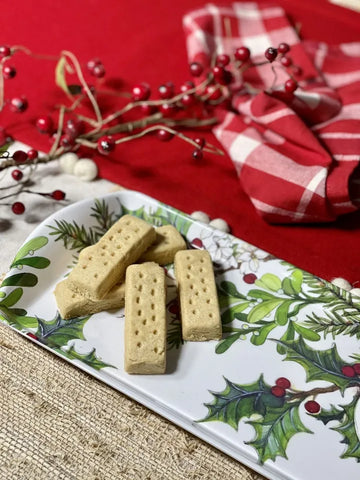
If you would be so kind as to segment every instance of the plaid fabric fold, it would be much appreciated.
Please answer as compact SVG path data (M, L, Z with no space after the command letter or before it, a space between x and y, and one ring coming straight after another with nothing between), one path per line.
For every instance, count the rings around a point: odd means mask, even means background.
M261 216L270 223L313 222L323 222L332 221L340 215L357 210L360 203L360 43L332 46L309 41L301 41L290 24L283 9L277 6L252 3L234 3L226 7L209 4L186 15L183 21L185 31L189 61L198 61L208 68L218 53L233 55L236 48L244 45L251 49L253 63L264 61L264 51L270 46L277 47L280 42L287 42L291 48L289 55L295 64L303 69L295 95L287 95L282 85L290 77L285 68L276 68L276 88L269 92L274 83L274 71L270 64L250 68L243 75L234 70L235 84L231 110L219 112L220 123L214 128L214 133L232 159L242 187ZM235 88L245 82L261 93L243 95L241 89Z

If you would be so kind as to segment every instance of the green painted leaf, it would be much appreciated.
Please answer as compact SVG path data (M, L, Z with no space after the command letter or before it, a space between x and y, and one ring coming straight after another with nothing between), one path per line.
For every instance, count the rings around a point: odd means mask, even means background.
M247 297L240 293L234 283L229 281L222 281L220 284L220 286L221 290L225 292L230 296L240 299L247 299L245 298Z
M232 346L235 341L237 341L242 334L241 332L237 332L233 334L220 341L217 345L215 349L216 354L221 354L225 352Z
M221 309L230 307L231 305L239 302L239 298L226 295L222 295L221 293L218 293L218 296L219 306Z
M249 305L249 302L243 302L229 308L229 309L222 313L221 318L222 319L222 323L225 324L232 322L235 318L239 318L239 314L245 310Z
M269 459L275 461L278 456L287 458L286 451L289 441L295 434L302 433L312 433L301 421L299 413L299 406L301 402L296 403L285 403L280 407L268 407L262 419L246 422L254 427L256 434L255 440L246 443L252 446L257 450L260 462L263 463Z
M7 295L5 299L3 299L0 303L0 305L7 307L11 307L17 303L19 301L23 294L23 289L21 288L15 288L11 293Z
M297 292L293 286L291 279L289 277L285 277L282 282L281 287L286 295L291 297L295 296Z
M38 328L36 335L40 341L49 346L56 346L60 347L68 344L69 340L76 339L80 339L84 340L85 338L83 334L83 327L90 317L91 316L81 317L77 317L67 320L62 319L62 318L57 311L55 318L49 321L46 321L42 319L38 319Z
M103 368L108 367L117 368L113 366L104 362L96 356L96 350L94 347L88 354L81 354L76 351L72 345L69 350L65 350L58 348L53 349L65 357L72 359L76 359L81 361L87 365L97 370L99 370Z
M303 274L302 270L297 269L293 271L291 275L291 280L293 288L298 295L301 291L301 290L303 279Z
M321 421L326 425L331 421L342 421L343 418L345 414L343 408L339 409L339 408L331 404L330 409L327 409L321 408L320 413L316 414L316 418Z
M38 324L37 318L25 315L19 315L19 313L23 313L24 311L18 309L14 309L8 308L0 304L0 317L10 325L20 330L24 328L37 328Z
M295 336L295 329L294 331L293 321L289 320L288 324L287 329L283 335L280 340L284 342L291 340L294 340ZM277 352L280 354L284 355L286 352L286 347L285 347L279 343L277 345Z
M211 392L214 397L214 401L205 405L208 409L208 413L206 417L200 421L204 422L211 421L220 421L228 424L237 431L241 418L248 417L256 413L264 416L266 409L263 399L263 395L271 393L270 386L265 383L262 376L256 382L246 385L242 385L236 384L225 378L226 387L221 393Z
M274 299L272 300L268 300L264 301L252 308L248 315L248 322L251 323L256 323L263 319L269 314L278 306L283 302L283 299Z
M251 343L257 346L262 345L266 340L270 332L277 326L275 322L270 322L272 323L267 324L259 329L258 332L253 334L251 338Z
M331 428L343 436L342 444L343 442L346 446L346 450L341 456L341 458L355 458L357 462L360 462L360 443L358 435L355 424L355 408L359 398L358 396L355 396L352 401L349 405L341 406L344 412L343 418L340 423L340 425L336 427Z
M44 236L40 236L32 239L27 242L20 248L15 257L13 262L15 262L37 250L41 248L47 244L48 242L48 238ZM12 263L11 268L13 265Z
M286 355L285 360L297 362L305 368L307 381L321 380L329 382L338 386L342 392L350 385L360 385L360 379L347 377L342 374L341 369L346 364L338 354L337 349L335 345L328 349L324 350L315 350L308 346L300 335L298 339L290 341L286 341L275 340L280 345L286 348Z
M2 285L3 286L17 286L32 287L36 285L38 281L38 280L37 276L31 273L18 273L20 274L15 274L8 277L3 280Z
M308 328L302 326L294 322L293 326L296 332L300 335L307 340L312 341L319 341L321 337L318 333Z
M289 309L293 302L292 300L285 300L277 309L275 313L275 321L278 325L283 326L287 324L289 316Z
M249 297L266 300L276 299L279 298L272 294L266 291L262 290L255 289L251 289L248 293L248 297Z
M6 296L6 293L2 291L0 291L0 298L2 298Z
M50 264L50 260L44 257L36 256L32 257L30 257L22 258L12 263L12 268L25 265L29 266L34 268L41 269L47 268Z
M265 287L266 288L273 291L278 291L281 287L281 280L275 275L271 273L265 273L261 278L256 280L255 284L263 288Z

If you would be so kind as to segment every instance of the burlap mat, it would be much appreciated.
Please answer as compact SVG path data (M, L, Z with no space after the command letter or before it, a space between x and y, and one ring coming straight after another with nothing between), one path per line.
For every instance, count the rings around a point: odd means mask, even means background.
M23 337L6 326L0 324L0 480L116 480L120 479L143 480L211 479L258 480L263 479L227 456L116 391L93 378Z

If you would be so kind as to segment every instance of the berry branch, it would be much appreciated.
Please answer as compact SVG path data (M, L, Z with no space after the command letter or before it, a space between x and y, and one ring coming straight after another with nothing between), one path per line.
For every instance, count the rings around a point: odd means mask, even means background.
M38 54L21 45L10 46L0 45L0 111L5 107L17 114L28 110L28 99L24 96L5 98L6 83L17 75L17 69L8 62L22 53L40 61L55 62L55 83L64 93L68 102L53 107L59 112L56 123L51 115L41 115L36 122L36 128L40 133L50 136L52 144L48 152L39 157L36 151L21 154L0 156L0 172L16 166L11 175L15 182L19 182L23 175L22 170L28 168L29 176L39 163L46 163L56 159L65 153L74 152L81 157L85 148L94 150L103 155L111 154L121 144L155 134L160 141L169 141L175 138L193 147L192 157L195 161L203 158L204 153L222 155L224 152L201 137L190 137L184 130L210 127L218 122L217 108L229 108L234 95L254 95L259 91L243 79L247 70L271 64L274 76L273 86L266 92L270 94L282 86L276 85L277 77L275 68L285 70L289 77L282 88L291 96L299 86L293 76L299 76L301 72L288 55L290 47L282 42L277 48L269 47L264 53L264 60L253 62L249 48L241 46L232 52L214 55L209 67L193 61L189 66L190 80L186 80L177 91L173 83L167 82L157 88L157 98L148 84L144 82L134 85L130 92L102 88L102 80L107 74L101 59L93 58L83 65L72 52L63 49L58 56ZM117 102L126 101L121 106L116 103L116 110L105 115L102 100L103 95L112 95ZM8 144L11 138L3 128L0 132L0 147ZM83 113L88 102L91 108L90 115ZM90 77L95 78L95 86L90 83ZM0 200L13 196L13 194L3 196ZM226 28L230 35L230 24Z

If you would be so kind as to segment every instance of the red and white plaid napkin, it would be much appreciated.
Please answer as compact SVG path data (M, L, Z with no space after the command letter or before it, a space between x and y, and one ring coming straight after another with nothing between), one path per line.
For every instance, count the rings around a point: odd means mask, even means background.
M273 85L274 77L270 64L249 69L242 80L248 82L261 92L251 96L235 94L232 103L233 111L221 112L221 123L216 126L214 133L233 161L242 186L257 210L266 221L275 223L308 222L325 222L335 220L339 215L358 210L360 202L360 42L335 46L300 40L281 7L269 5L259 5L255 3L234 3L226 7L209 4L186 15L183 20L186 38L189 62L197 61L208 67L218 53L233 55L235 49L245 45L251 50L253 62L264 60L264 51L271 46L276 47L282 42L288 43L291 48L289 55L302 70L298 89L293 96L285 95L282 85L289 77L285 70L278 69L276 84L281 86L271 96L264 91Z

